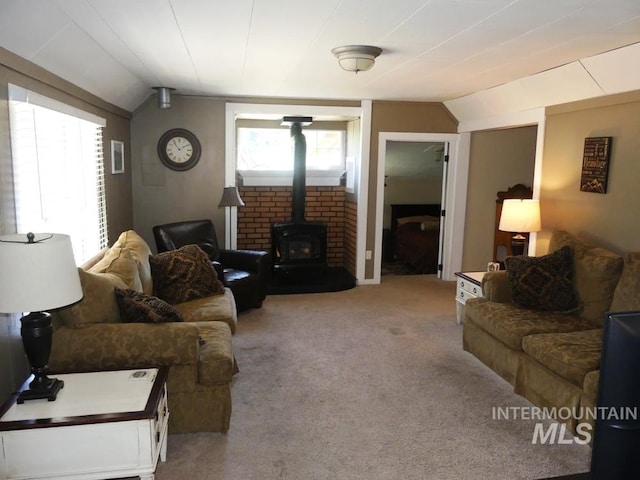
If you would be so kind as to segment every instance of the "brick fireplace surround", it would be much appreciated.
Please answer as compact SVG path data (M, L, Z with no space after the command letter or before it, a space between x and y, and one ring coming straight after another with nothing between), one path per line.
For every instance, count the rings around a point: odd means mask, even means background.
M345 186L322 186L318 187L306 186L305 216L307 221L321 221L327 225L327 261L329 267L343 267L355 277L356 237L356 204L346 200ZM246 205L238 209L238 223L237 244L239 249L253 249L271 251L271 223L291 221L292 211L292 187L259 187L239 186L239 192Z

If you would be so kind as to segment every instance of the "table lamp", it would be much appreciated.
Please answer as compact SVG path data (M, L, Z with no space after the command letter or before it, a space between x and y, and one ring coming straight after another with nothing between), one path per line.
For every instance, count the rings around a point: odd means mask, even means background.
M503 203L499 225L499 230L513 233L511 240L511 251L512 255L523 255L527 238L524 234L541 230L541 225L539 200L527 199L505 199Z
M41 399L55 400L59 391L64 385L63 381L47 377L49 356L51 351L53 331L50 314L45 311L67 306L80 300L83 295L78 272L75 263L70 236L61 234L37 234L30 233L9 235L0 237L0 267L2 271L0 278L0 312L9 313L18 313L31 312L21 318L21 335L26 355L30 363L33 376L28 388L19 395L16 403L22 403L26 400Z

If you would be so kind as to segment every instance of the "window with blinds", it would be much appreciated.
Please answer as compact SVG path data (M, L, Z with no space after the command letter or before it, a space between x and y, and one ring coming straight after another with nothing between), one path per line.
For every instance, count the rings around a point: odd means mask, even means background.
M16 223L17 233L38 232L64 233L70 235L77 264L82 264L107 244L107 225L102 131L107 122L103 119L14 85L9 85L10 124Z

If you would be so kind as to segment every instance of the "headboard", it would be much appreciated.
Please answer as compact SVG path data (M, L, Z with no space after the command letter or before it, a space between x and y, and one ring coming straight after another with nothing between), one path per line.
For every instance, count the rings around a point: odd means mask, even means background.
M397 219L410 216L427 215L438 217L441 215L441 204L391 204L391 230L395 231L397 227Z

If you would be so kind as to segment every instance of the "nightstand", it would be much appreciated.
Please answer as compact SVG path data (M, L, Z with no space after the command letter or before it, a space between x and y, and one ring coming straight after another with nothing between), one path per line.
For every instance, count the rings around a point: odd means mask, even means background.
M461 324L463 320L463 307L467 300L471 298L481 297L483 295L482 286L482 280L486 271L482 271L480 272L458 272L454 274L457 278L456 303L456 315L457 323Z

